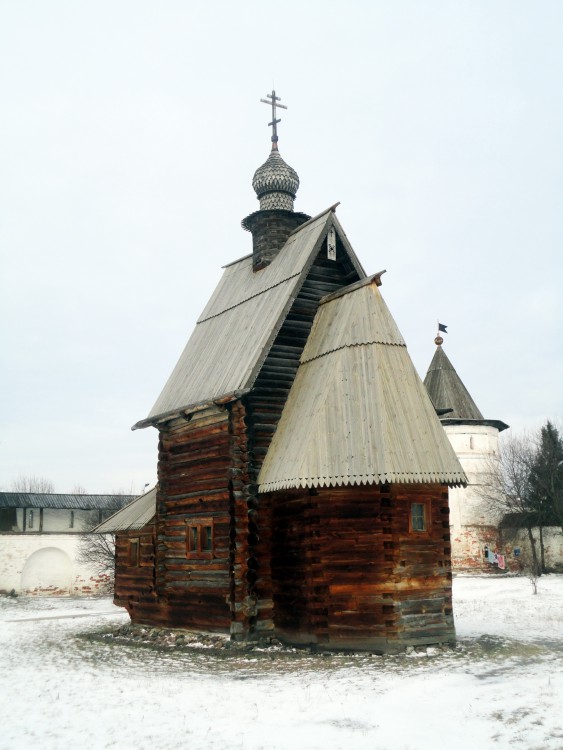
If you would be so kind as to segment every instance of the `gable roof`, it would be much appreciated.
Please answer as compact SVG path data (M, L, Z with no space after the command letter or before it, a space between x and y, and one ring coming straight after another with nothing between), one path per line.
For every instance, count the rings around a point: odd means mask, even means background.
M445 415L448 419L475 420L483 420L483 416L444 351L441 345L438 345L424 380L424 384L432 402L437 410L451 410Z
M99 525L93 531L96 533L114 533L119 531L134 530L141 529L153 519L156 513L156 486L146 493L138 497L126 506Z
M397 483L445 483L451 485L466 484L466 478L411 360L402 337L375 283L374 276L322 300L308 341L303 352L299 369L258 478L259 492L265 492L288 488L392 482Z
M84 510L117 510L132 500L135 496L116 495L61 494L54 493L0 492L0 507L7 508L42 508Z
M252 256L247 256L227 266L217 287L199 319L195 329L166 384L147 418L137 423L133 429L144 427L170 417L188 408L213 401L237 397L251 388L274 340L309 270L330 227L334 227L354 266L362 278L365 274L332 209L328 209L294 230L279 253L267 267L253 273Z

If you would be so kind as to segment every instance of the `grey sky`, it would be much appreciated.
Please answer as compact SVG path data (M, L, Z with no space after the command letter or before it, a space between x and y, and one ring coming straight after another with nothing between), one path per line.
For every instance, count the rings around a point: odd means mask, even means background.
M368 273L387 268L382 290L422 377L431 359L437 318L450 326L444 348L484 415L522 429L562 415L562 262L563 4L559 2L482 1L286 2L277 5L260 2L8 2L0 2L0 223L2 343L0 449L0 487L7 489L20 473L45 475L64 493L80 482L89 492L137 491L156 478L156 430L130 432L130 426L150 412L225 264L251 251L251 236L240 228L240 220L259 207L250 184L253 172L269 155L268 108L258 101L274 87L288 108L279 127L281 154L302 179L295 209L314 215L339 200L338 216Z

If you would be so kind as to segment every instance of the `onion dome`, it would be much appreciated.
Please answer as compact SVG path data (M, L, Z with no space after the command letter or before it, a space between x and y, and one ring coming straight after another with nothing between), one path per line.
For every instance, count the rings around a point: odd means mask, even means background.
M279 210L294 211L294 201L299 185L299 177L293 168L286 164L277 149L277 144L274 143L270 154L265 163L256 170L253 178L252 185L260 202L260 210Z

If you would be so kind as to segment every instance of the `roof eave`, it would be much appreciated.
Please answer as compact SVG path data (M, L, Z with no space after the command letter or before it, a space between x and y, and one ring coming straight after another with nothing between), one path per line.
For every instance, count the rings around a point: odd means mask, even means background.
M444 425L455 425L478 426L488 426L495 427L500 432L501 432L509 428L509 425L500 420L478 419L451 418L446 416L444 417L440 417L440 422Z
M238 400L247 394L251 389L245 388L210 399L205 400L184 406L140 421L133 425L130 429L133 431L151 426L157 427L174 419L186 417L194 412L201 411L211 406L222 406L228 403Z
M329 477L291 478L260 484L258 490L260 494L292 489L307 489L330 488L347 486L368 485L398 484L402 485L415 484L433 484L446 485L450 487L466 487L468 482L466 475L462 473L458 474L442 474L438 472L434 474L406 474L396 475L383 473L349 477Z

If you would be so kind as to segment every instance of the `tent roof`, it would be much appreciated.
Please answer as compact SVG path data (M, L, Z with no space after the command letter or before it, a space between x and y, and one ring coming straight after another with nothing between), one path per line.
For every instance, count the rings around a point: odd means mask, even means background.
M483 420L483 416L444 351L441 345L438 345L424 380L424 384L434 405L437 410L452 410L447 413L447 418L454 419Z
M407 351L404 341L378 289L374 276L322 300L301 359L301 364L258 478L260 492L291 488L390 482L399 483L443 483L451 485L466 484L466 478Z

